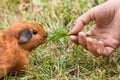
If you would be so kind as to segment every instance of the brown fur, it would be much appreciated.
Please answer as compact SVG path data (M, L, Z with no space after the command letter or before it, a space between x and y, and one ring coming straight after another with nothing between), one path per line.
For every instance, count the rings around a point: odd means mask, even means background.
M47 36L47 34L41 26L30 22L24 21L19 21L17 22L16 22L11 25L7 28L3 30L0 34L0 78L2 78L5 74L5 72L9 73L11 72L23 70L28 70L29 68L29 60L28 58L31 51L40 45L44 43ZM31 39L28 41L24 43L19 43L19 39L21 31L22 31L27 28L31 31L33 30L37 30L39 32L35 35L32 35Z

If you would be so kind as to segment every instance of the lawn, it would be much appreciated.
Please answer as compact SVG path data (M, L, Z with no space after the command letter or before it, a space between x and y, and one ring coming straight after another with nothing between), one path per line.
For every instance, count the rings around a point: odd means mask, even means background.
M112 56L106 58L93 56L90 52L84 49L83 47L76 45L70 41L69 37L63 37L58 39L47 41L46 44L40 46L31 53L30 58L30 70L25 72L27 73L23 76L16 76L18 75L12 76L7 76L3 79L5 80L120 80L120 48L119 48L114 52ZM72 28L74 25L75 20L89 9L104 2L106 0L4 0L0 0L0 28L1 30L5 28L11 24L12 23L18 20L23 19L37 23L41 24L48 33L48 38L49 36L53 36L55 35L57 31L62 30L68 33ZM91 27L93 23L91 23L83 29L85 30L83 31L88 31Z

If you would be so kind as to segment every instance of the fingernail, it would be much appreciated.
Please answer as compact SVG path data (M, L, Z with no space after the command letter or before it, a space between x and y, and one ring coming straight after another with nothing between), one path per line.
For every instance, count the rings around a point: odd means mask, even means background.
M70 39L74 39L76 36L71 35L70 37L69 35Z
M86 33L82 32L77 33L80 35L84 35Z
M87 42L92 42L93 41L92 38L87 38Z

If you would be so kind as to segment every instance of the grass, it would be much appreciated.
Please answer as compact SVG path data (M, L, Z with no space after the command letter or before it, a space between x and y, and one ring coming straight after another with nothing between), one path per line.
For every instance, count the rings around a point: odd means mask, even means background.
M57 40L52 40L43 45L40 46L30 54L30 70L25 72L27 72L27 74L21 77L19 76L7 76L3 79L5 80L119 80L120 78L120 48L117 49L112 56L108 57L109 58L97 57L93 56L91 53L80 46L74 44L70 41L68 37L59 38L62 36L58 37L57 36ZM0 29L2 29L6 27L13 22L14 22L20 19L23 19L38 23L43 25L45 29L49 34L49 36L54 36L56 32L57 31L61 29L64 31L69 33L69 32L74 25L74 21L81 15L86 12L86 11L92 7L104 2L104 0L6 0L2 1L2 0L0 2ZM89 30L93 23L89 24L84 30L86 31Z

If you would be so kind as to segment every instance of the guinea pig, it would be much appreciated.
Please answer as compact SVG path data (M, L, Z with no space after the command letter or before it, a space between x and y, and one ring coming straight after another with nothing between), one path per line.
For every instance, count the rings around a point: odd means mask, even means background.
M0 78L4 77L7 74L11 72L18 72L22 70L28 70L29 68L29 56L31 51L40 45L44 43L45 43L47 36L47 32L42 28L43 27L39 25L34 23L21 20L22 21L18 21L12 24L8 27L2 31L0 33Z

